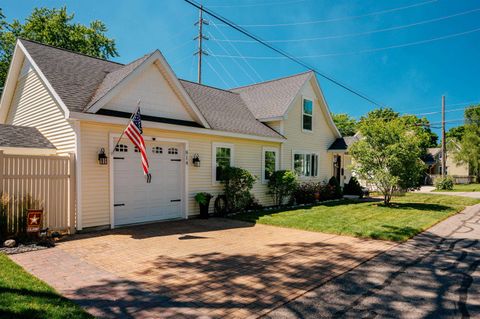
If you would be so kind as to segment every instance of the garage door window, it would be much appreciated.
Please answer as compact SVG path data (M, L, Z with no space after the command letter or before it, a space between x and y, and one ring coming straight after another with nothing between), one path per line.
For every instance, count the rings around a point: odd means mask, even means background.
M233 166L233 147L229 145L219 144L213 146L214 158L213 177L213 181L218 182L224 180L224 172L227 167Z
M119 144L115 147L115 151L118 152L128 152L128 146L124 144Z
M157 146L152 148L152 153L157 154L162 154L163 152L163 151L162 147L159 147Z

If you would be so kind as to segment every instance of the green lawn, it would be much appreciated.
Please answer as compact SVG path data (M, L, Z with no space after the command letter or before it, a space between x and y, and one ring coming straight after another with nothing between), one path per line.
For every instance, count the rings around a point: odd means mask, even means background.
M444 219L462 210L467 206L478 204L480 200L455 196L428 194L413 194L409 193L404 196L394 198L392 207L386 207L380 202L364 202L347 200L322 204L312 207L286 211L246 213L234 216L234 218L246 221L283 227L295 228L305 230L354 236L397 241L404 241Z
M38 318L75 318L93 318L72 302L61 296L52 288L40 280L29 274L3 254L0 253L0 318L27 318L31 319Z
M439 190L439 192L449 191L456 192L480 192L480 184L478 183L474 183L470 184L455 184L453 190ZM433 190L436 191L438 190Z

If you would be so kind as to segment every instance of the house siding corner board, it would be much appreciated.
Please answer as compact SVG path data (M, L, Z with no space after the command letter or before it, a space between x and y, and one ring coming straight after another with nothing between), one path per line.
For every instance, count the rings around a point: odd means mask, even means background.
M281 165L282 169L293 169L293 151L297 151L317 153L319 157L318 168L318 177L302 178L302 180L321 181L329 179L333 173L333 155L326 151L336 138L332 130L328 124L326 116L322 110L319 103L324 103L316 97L316 95L310 82L296 98L292 107L289 111L284 122L284 135L288 138L282 145ZM303 97L313 101L313 127L312 132L307 132L302 130L302 109Z
M187 178L188 200L187 207L190 216L199 214L199 208L194 199L195 194L199 192L209 192L215 195L223 192L221 184L212 183L212 143L218 143L233 144L234 150L234 166L245 168L255 175L258 179L252 191L259 202L265 205L272 205L271 199L267 192L267 186L261 183L261 161L263 147L279 147L279 143L257 141L234 138L230 138L180 132L167 131L155 129L144 129L144 136L156 137L159 142L163 139L169 139L182 140L188 142L188 155ZM109 165L113 165L110 146L110 134L121 134L123 127L116 125L108 125L91 122L81 122L81 156L82 174L81 178L82 184L82 219L84 228L110 224L110 170ZM99 165L97 161L98 151L104 147L108 157L108 165ZM201 163L201 167L193 167L191 157L198 153ZM141 169L140 162L138 167L132 167L132 169ZM213 213L213 200L210 209Z
M6 124L35 127L48 139L54 144L57 149L58 154L65 155L75 150L75 133L70 123L65 119L64 115L38 75L27 63L22 68L21 75L18 80Z

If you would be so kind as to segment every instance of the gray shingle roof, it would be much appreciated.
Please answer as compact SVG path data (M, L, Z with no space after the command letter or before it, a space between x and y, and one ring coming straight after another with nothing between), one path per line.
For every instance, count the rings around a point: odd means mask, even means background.
M332 144L329 148L328 150L349 150L347 149L355 143L355 142L359 140L358 137L354 136L344 136L346 137L337 138Z
M102 82L98 87L94 95L89 103L85 108L86 110L105 95L125 78L131 73L143 62L154 53L152 53L144 56L106 75Z
M181 79L180 82L209 124L214 129L231 132L248 134L272 137L281 138L282 136L278 133L256 119L246 106L239 94L187 81Z
M108 73L115 71L123 67L122 64L112 62L68 51L22 39L20 41L58 94L69 110L78 112L82 112Z
M238 92L248 107L257 119L263 119L283 116L306 80L313 74L312 70L304 73L269 81L247 86L231 89L232 92Z
M23 45L69 110L77 112L84 112L92 105L107 93L151 55L147 55L126 65L121 64L76 53L31 41L20 39ZM212 129L245 134L270 137L281 138L281 135L257 120L239 94L186 81L181 80L181 83ZM289 92L294 92L289 84Z
M0 124L0 147L19 147L32 148L51 149L55 149L55 146L35 128L31 127L19 126L8 125L4 124Z

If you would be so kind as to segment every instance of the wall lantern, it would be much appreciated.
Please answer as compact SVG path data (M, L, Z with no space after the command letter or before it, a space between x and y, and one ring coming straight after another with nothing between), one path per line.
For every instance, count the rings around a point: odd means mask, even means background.
M99 153L98 156L98 163L101 165L107 165L108 163L108 158L105 153L105 149L103 148L101 148Z
M200 167L200 161L199 154L197 153L193 155L192 159L192 163L194 166L195 167Z

